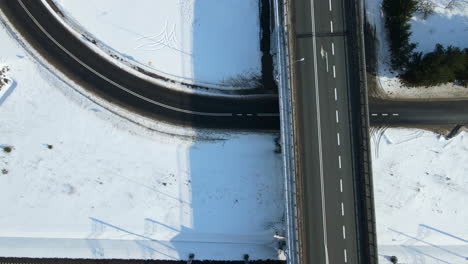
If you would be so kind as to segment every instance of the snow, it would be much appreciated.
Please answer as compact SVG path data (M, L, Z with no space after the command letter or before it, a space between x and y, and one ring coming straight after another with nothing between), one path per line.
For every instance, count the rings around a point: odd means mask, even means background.
M463 131L452 139L448 139L435 133L417 129L411 129L391 128L374 133L372 140L373 150L373 171L378 247L381 263L390 263L385 260L385 256L396 255L402 263L466 263L468 256L468 226L465 222L468 218L468 211L463 207L468 201L468 154L468 133ZM434 258L438 258L440 262L434 262Z
M434 99L457 98L459 99L468 98L468 89L461 86L449 83L432 87L412 88L408 87L401 83L396 72L392 71L389 65L390 59L387 37L384 25L384 19L381 7L382 0L366 0L365 3L367 19L371 25L375 27L375 31L377 40L377 53L378 67L377 80L379 88L379 96L385 99ZM417 14L410 21L412 34L410 38L410 42L418 43L415 51L427 52L432 51L437 43L456 46L462 48L468 48L468 35L466 32L468 25L468 3L458 0L458 4L453 9L445 8L450 0L428 0L435 4L434 13L424 20L421 15Z
M276 249L275 234L283 234L284 227L283 216L284 210L280 155L275 153L274 134L213 132L185 129L175 128L142 118L137 117L89 96L79 87L68 85L68 80L38 59L35 54L19 45L2 24L0 34L0 61L10 68L8 75L15 87L0 105L0 169L0 177L0 256L37 257L126 258L183 259L194 252L197 259L240 260L243 254L249 254L252 259L272 259L285 258ZM9 145L14 149L8 154L1 149Z
M251 87L233 87L229 82L240 76L252 77L261 75L261 61L259 23L259 2L254 0L244 0L236 1L222 0L196 1L192 0L162 1L142 0L137 4L123 0L83 1L55 0L72 23L77 24L83 31L88 32L103 45L135 64L157 74L190 83L205 85L213 85L221 89L243 89Z

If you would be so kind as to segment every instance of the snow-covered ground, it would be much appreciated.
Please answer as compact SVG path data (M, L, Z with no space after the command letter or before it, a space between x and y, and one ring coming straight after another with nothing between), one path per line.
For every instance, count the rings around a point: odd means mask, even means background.
M367 20L375 27L376 37L378 41L377 46L378 72L377 80L381 90L379 95L384 98L401 99L417 99L468 98L468 88L448 83L439 86L418 88L411 88L404 86L396 76L396 73L391 70L389 65L390 59L387 38L384 25L384 19L381 8L382 0L365 0L366 12ZM468 48L468 1L458 0L456 5L452 8L446 8L450 0L430 0L435 6L434 13L425 19L420 15L416 14L410 22L412 30L410 41L418 44L416 51L427 52L432 51L437 43L447 46L450 45L462 48Z
M389 263L384 257L396 255L402 263L467 263L468 257L468 211L466 207L468 200L468 132L463 132L451 139L423 130L391 128L374 133L372 138L374 187L378 245L379 254L381 263Z
M106 104L90 97L78 87L67 85L60 76L40 63L8 34L4 26L0 24L0 62L11 69L7 74L13 82L8 96L0 105L0 256L120 258L186 259L189 253L195 253L196 259L241 259L243 254L249 254L252 259L279 259L273 234L282 234L284 206L280 156L274 153L276 135L248 133L211 133L194 130L177 135L178 129L163 130L169 125L154 125L149 121L142 122L116 108L107 108ZM11 153L6 152L7 147L12 147Z
M235 89L258 88L249 86L257 83L248 84L244 82L244 86L236 86L235 81L241 76L246 78L259 77L261 73L261 64L259 12L259 0L218 0L198 1L192 0L162 1L144 0L136 2L121 0L84 1L62 0L55 1L71 23L77 25L75 29L86 32L106 48L109 48L131 63L162 76L188 83L212 86L222 89Z

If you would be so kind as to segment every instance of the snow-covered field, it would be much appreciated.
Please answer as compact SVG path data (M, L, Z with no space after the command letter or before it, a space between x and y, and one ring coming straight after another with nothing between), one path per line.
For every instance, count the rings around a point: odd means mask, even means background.
M169 126L152 125L152 130L142 124L150 126L152 122L132 122L127 114L115 114L116 109L110 109L77 92L78 88L66 84L59 77L39 63L8 34L4 26L0 24L0 63L11 68L7 75L13 81L8 96L0 101L0 256L186 259L189 253L194 253L196 259L215 259L240 260L243 254L249 254L252 259L279 259L273 234L283 232L283 191L280 156L274 153L276 135L248 133L210 133L193 130L180 135L174 134L179 129L160 130Z
M381 263L390 263L384 258L395 254L402 263L467 263L468 257L468 211L466 207L468 200L468 132L463 132L451 139L423 130L391 128L374 133L372 138L374 186L377 228L378 248Z
M423 88L409 88L403 85L390 68L389 64L390 60L387 38L384 25L384 19L381 8L382 0L365 0L366 12L367 20L375 27L376 37L378 41L377 46L378 72L377 80L381 89L380 96L385 98L400 99L421 99L464 98L468 98L468 88L452 84L444 84L439 86ZM430 0L435 6L434 13L425 19L419 14L414 16L411 21L412 34L410 38L410 42L418 43L415 51L427 52L432 51L437 43L447 46L450 45L462 48L468 48L468 2L463 0L456 0L458 4L452 8L446 8L450 0Z
M197 1L192 0L162 1L144 0L136 2L121 0L84 1L64 0L55 0L68 18L86 32L93 36L98 42L132 63L149 71L173 79L193 84L213 86L222 89L239 89L252 88L246 83L242 86L235 85L235 80L241 76L248 78L253 77L259 77L261 73L261 64L259 12L259 0L219 0Z

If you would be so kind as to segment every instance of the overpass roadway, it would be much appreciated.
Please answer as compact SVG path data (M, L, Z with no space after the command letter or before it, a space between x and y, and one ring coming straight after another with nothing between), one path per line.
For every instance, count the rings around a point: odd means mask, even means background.
M295 70L295 103L294 108L296 123L295 134L297 150L296 160L300 179L298 188L300 195L297 202L301 212L299 216L301 263L359 263L357 227L355 211L356 207L354 188L350 113L350 91L360 87L351 87L348 74L349 69L347 49L346 18L344 7L344 0L298 0L294 2L295 46L295 60L292 66Z

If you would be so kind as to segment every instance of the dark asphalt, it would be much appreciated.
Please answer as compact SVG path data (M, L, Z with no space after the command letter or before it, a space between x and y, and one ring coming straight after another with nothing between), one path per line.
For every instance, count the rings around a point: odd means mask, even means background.
M0 0L0 7L10 21L26 40L47 60L70 78L89 90L113 103L118 104L143 115L184 126L219 128L259 129L279 129L278 102L277 95L261 95L257 97L235 98L225 98L184 93L165 88L137 77L117 67L105 59L99 56L77 39L55 19L40 1L30 0L21 1L37 21L50 35L55 40L78 59L103 76L124 87L146 98L169 106L170 108L160 106L126 92L91 71L78 62L49 39L34 22L17 0ZM191 111L190 113L178 111L173 110L178 109ZM204 114L196 114L192 112L201 112Z
M373 125L398 126L399 125L445 125L468 124L468 101L385 101L387 102L374 103L370 105L370 120Z
M323 1L297 0L295 6L296 58L295 66L297 75L296 86L296 96L297 130L296 138L299 149L298 161L302 180L302 202L299 206L303 207L303 241L302 245L303 263L358 263L358 245L356 233L356 224L353 173L353 165L351 143L351 126L349 118L349 84L345 29L345 17L342 0Z

